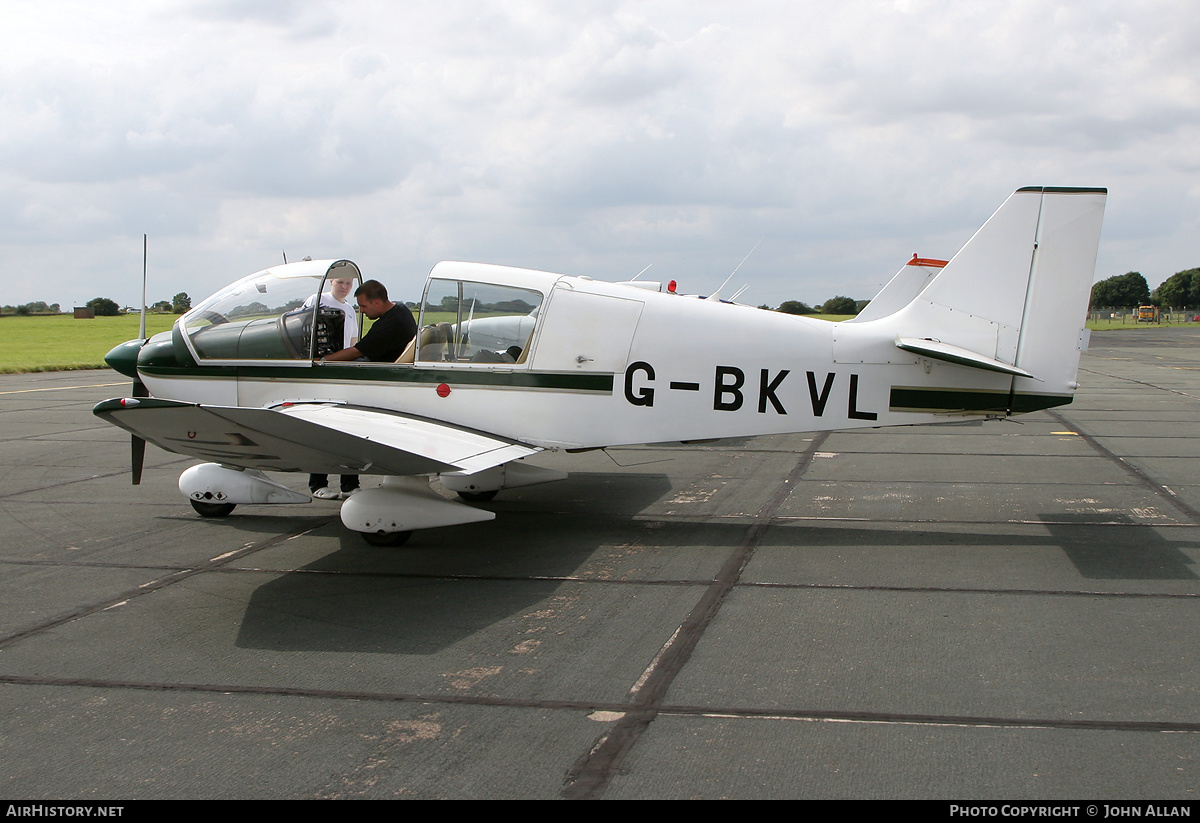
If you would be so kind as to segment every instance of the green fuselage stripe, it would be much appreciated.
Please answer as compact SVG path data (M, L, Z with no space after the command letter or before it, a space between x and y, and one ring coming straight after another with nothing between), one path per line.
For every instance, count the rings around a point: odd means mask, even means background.
M325 364L318 366L211 366L181 367L141 366L140 371L148 376L166 378L236 378L247 380L275 380L302 383L355 382L362 383L435 384L524 388L612 393L614 382L613 374L573 374L521 371L506 372L460 369L415 368L411 366L360 364L337 365Z

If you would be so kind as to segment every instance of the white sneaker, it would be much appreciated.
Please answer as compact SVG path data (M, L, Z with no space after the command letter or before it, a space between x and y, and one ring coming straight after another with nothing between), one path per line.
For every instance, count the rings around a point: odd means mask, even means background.
M344 491L340 492L339 497L343 500L347 499L358 492L361 488L356 488L349 491Z
M339 492L327 487L325 488L317 489L311 493L313 498L324 500L338 500L342 497Z

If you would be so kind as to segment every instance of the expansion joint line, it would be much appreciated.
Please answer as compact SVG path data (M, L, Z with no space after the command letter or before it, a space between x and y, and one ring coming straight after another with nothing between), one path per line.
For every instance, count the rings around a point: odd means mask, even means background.
M1147 473L1130 462L1111 451L1100 443L1096 438L1086 432L1078 425L1070 422L1058 412L1047 411L1048 415L1057 422L1073 431L1085 441L1097 453L1119 466L1141 484L1169 503L1191 520L1193 525L1200 525L1200 511L1181 498L1171 489L1155 480Z
M1181 390L1168 388L1156 385L1152 383L1134 378L1115 375L1109 373L1080 367L1079 371L1085 372L1098 375L1112 379L1130 382L1156 390L1175 394L1192 399L1200 399L1195 395Z
M56 490L65 486L129 474L130 470L128 467L119 470L89 475L42 486L4 493L0 493L0 500L15 498L49 490ZM156 465L152 468L159 469L186 463L195 459L187 456Z
M216 570L231 563L328 524L332 519L316 526L308 525L295 531L252 543L240 549L210 559L191 568L174 570L160 577L142 584L133 589L95 603L82 606L68 613L20 631L0 636L0 649L70 622L113 608L123 606L133 599L159 590L199 574Z
M828 437L828 431L816 435L772 496L760 509L740 544L728 558L696 604L631 689L631 700L621 718L608 729L568 772L563 791L565 799L597 799L603 796L626 756L646 729L662 711L662 701L670 687L687 662L728 595L738 583L744 569L771 522Z

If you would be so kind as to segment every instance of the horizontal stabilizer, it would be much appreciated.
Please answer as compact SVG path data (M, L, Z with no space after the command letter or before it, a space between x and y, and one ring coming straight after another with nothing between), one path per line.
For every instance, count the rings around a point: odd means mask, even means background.
M290 404L270 409L208 406L147 398L108 400L97 405L93 413L168 451L194 456L215 463L263 470L335 474L352 473L405 476L454 471L478 471L539 452L538 448L438 422L378 410L330 404Z
M897 348L927 357L961 365L1038 380L1034 375L1012 365L985 356L961 347L929 339L910 338L897 336L896 341Z

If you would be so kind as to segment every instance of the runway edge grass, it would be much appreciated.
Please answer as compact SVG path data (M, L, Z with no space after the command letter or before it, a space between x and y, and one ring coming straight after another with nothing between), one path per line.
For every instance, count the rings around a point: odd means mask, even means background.
M5 316L0 319L0 373L18 373L106 368L103 357L115 345L138 336L140 319L137 314L76 320L71 314L36 316ZM178 315L150 314L147 318L147 335L170 329Z

